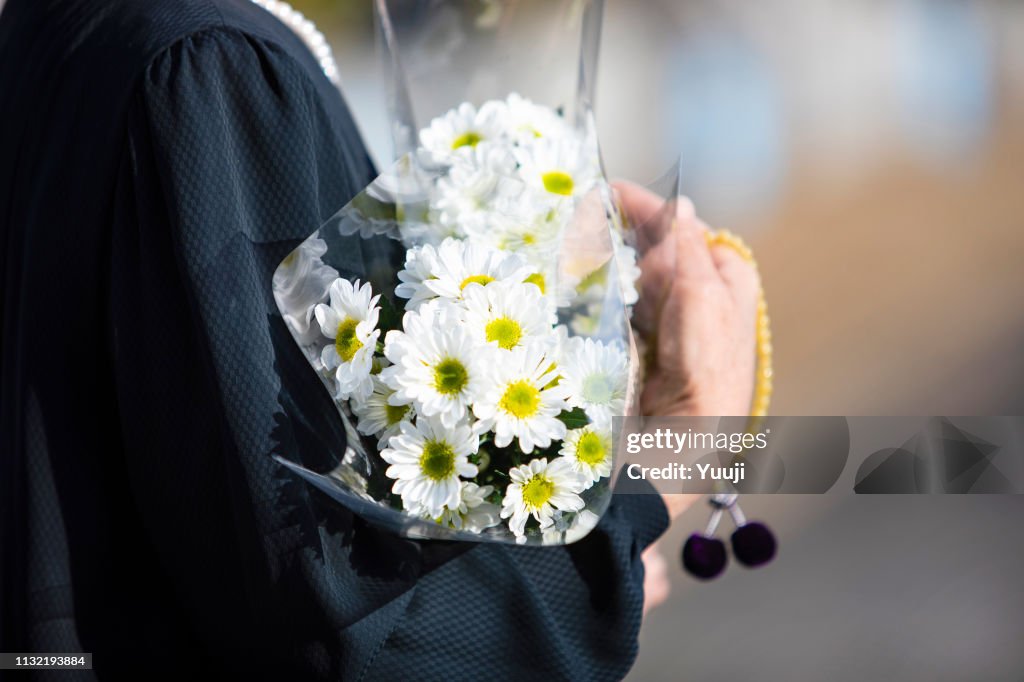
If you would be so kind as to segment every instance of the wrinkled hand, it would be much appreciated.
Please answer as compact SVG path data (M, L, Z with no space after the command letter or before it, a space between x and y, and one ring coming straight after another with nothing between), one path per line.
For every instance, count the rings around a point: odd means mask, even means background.
M641 259L640 298L635 313L635 322L652 346L641 401L642 413L651 416L729 416L749 414L756 370L755 342L757 301L760 285L757 270L729 247L707 245L707 227L696 217L692 203L682 197L668 211L662 198L632 183L615 183L628 222L647 234L637 234L640 241L654 242Z
M749 414L754 387L756 363L756 313L760 284L757 270L729 247L707 245L707 227L695 215L693 204L683 197L667 206L662 198L632 183L619 182L615 186L628 221L638 229L637 237L644 255L641 260L640 296L633 322L650 346L646 379L640 399L642 414L649 416L736 416ZM701 497L693 494L662 494L670 518L674 519Z

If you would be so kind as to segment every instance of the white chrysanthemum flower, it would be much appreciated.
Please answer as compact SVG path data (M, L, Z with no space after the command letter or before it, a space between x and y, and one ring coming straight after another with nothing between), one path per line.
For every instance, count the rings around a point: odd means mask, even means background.
M398 230L402 243L408 246L431 245L437 246L449 238L461 239L466 236L458 222L442 222L429 206L417 207L417 212L414 216L407 211L401 211L398 220Z
M494 489L491 485L481 486L469 481L463 481L460 502L456 507L445 506L440 515L432 515L425 508L419 507L406 508L410 513L432 519L441 525L452 528L477 533L500 523L500 509L498 505L487 502L486 498L491 495Z
M533 452L534 447L545 448L565 435L566 426L557 416L568 407L561 387L551 385L556 375L550 370L551 362L545 355L542 343L516 347L501 356L500 360L492 364L487 388L473 405L473 412L479 420L474 428L477 433L495 432L495 446L506 447L516 438L520 448L525 453Z
M625 351L615 344L607 344L589 338L583 339L577 337L572 339L571 344L559 369L560 378L559 387L565 390L568 404L573 407L582 407L594 425L600 428L610 428L612 416L622 415L624 411L628 377L628 359Z
M286 324L301 345L309 345L319 337L320 330L312 324L315 306L326 298L330 284L338 277L338 271L322 262L322 257L327 251L327 243L319 237L310 237L289 254L274 272L272 283L273 292Z
M575 132L560 115L548 107L536 104L516 93L511 93L506 100L507 111L506 124L510 137L519 142L526 143L538 138L563 139L573 136Z
M423 302L435 298L436 294L424 285L425 280L432 278L437 266L437 256L435 248L429 244L411 248L406 253L405 267L396 274L400 283L395 287L395 295L409 300L406 306L408 310L416 310Z
M324 336L333 339L334 343L325 346L320 355L325 369L334 373L337 399L369 397L374 387L371 379L372 359L380 332L376 328L380 309L376 305L380 295L373 296L370 283L360 285L358 279L354 284L340 277L332 283L329 289L329 305L319 304L314 308L314 313Z
M574 470L584 476L586 482L585 489L589 488L601 478L609 476L611 472L613 451L610 432L590 424L582 428L570 430L566 435L560 452L561 456L569 460Z
M555 309L568 307L574 304L577 295L576 290L579 280L564 272L560 272L556 263L552 263L545 267L541 264L534 261L535 271L526 279L526 283L534 284L544 296L550 307Z
M488 214L490 202L495 198L504 179L511 177L515 173L516 162L510 151L504 147L492 145L481 145L474 147L465 147L458 150L452 158L451 168L446 175L438 179L431 205L439 221L459 231L464 231L464 223L473 217Z
M399 434L392 437L380 456L391 465L384 473L396 481L391 491L401 496L405 507L426 512L435 517L440 516L445 508L457 509L461 506L462 479L477 475L477 467L467 459L470 454L476 452L479 439L465 422L448 428L435 419L419 416L415 423L401 422Z
M571 218L571 202L537 199L538 193L532 190L520 191L516 194L502 197L496 201L492 210L480 212L464 219L463 225L468 239L472 244L498 250L511 252L522 258L531 268L525 282L534 284L555 308L569 306L575 297L579 280L559 271L557 256L560 251L560 237L565 225Z
M572 207L570 203L516 181L510 180L502 183L487 212L474 214L463 222L463 228L470 239L495 248L551 258L557 251L562 231L572 218Z
M565 197L583 195L591 189L599 178L600 168L596 154L587 151L587 146L575 141L540 138L533 143L516 148L514 153L519 164L519 174L525 183L556 196Z
M429 126L420 132L420 141L422 146L430 155L433 163L449 163L457 150L463 147L474 147L483 142L491 142L499 140L504 135L507 106L502 102L493 101L485 103L478 111L471 103L465 103L432 120Z
M399 433L401 422L412 420L415 413L411 404L394 405L390 404L389 400L395 391L381 380L379 376L372 376L373 390L368 398L352 401L352 410L358 421L357 428L358 432L365 435L378 436L378 444L381 448L386 445L390 437Z
M467 415L470 405L490 382L486 377L486 364L492 349L475 341L470 333L459 321L458 312L449 302L432 301L422 305L418 311L406 313L403 319L403 331L393 330L386 336L384 353L394 365L381 370L381 379L396 392L388 400L393 405L413 403L417 414L438 418L447 427L452 428Z
M474 284L484 285L497 281L512 283L522 283L532 273L529 265L521 258L514 254L494 250L454 239L450 239L443 242L436 250L436 261L434 265L433 277L424 281L424 285L438 296L449 299L461 299L467 286Z
M513 468L508 472L511 482L507 488L502 504L501 518L509 518L509 527L516 536L524 536L527 519L532 516L537 520L542 530L552 525L554 511L580 511L585 505L579 494L582 490L583 482L579 474L573 471L571 464L563 458L556 458L549 463L547 459L541 458L532 461L528 464Z
M464 292L464 307L463 319L466 326L480 343L489 343L507 351L533 341L541 341L551 334L556 319L550 306L545 305L540 289L532 284L495 282L479 287L468 287Z

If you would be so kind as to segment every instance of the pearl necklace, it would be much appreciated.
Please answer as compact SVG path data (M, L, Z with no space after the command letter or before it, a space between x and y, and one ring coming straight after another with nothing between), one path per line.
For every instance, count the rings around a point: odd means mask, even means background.
M298 11L285 2L278 0L251 0L251 2L267 11L273 15L290 29L300 38L317 60L323 72L330 82L336 86L340 85L337 67L330 47L324 35L316 28L315 24Z

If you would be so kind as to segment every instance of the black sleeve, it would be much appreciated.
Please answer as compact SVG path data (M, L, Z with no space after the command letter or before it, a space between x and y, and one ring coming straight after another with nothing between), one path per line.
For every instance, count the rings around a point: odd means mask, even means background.
M275 452L318 469L344 447L344 431L327 395L287 333L271 296L271 275L281 258L372 179L372 169L341 99L271 43L225 28L189 36L159 55L147 69L132 107L118 185L111 249L111 339L128 474L140 521L156 549L175 602L203 645L230 669L277 670L307 679L428 679L521 678L533 672L574 679L619 678L634 658L642 601L641 550L668 525L664 507L656 496L617 499L595 532L569 548L530 548L410 541L379 531L298 481L270 458Z

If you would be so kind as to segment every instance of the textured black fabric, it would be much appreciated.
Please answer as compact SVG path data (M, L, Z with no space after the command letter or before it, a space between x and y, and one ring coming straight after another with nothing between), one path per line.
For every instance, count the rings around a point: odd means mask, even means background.
M331 464L345 439L327 396L287 333L271 299L271 273L281 258L372 179L374 172L343 102L295 35L249 2L198 0L9 0L0 18L0 446L0 651L92 651L96 677L193 676L201 666L232 676L286 674L292 679L519 679L541 674L557 680L621 678L635 656L642 598L641 552L666 526L665 507L653 496L618 498L593 534L567 548L533 548L409 541L376 529L308 488L271 460L276 452L317 469Z

